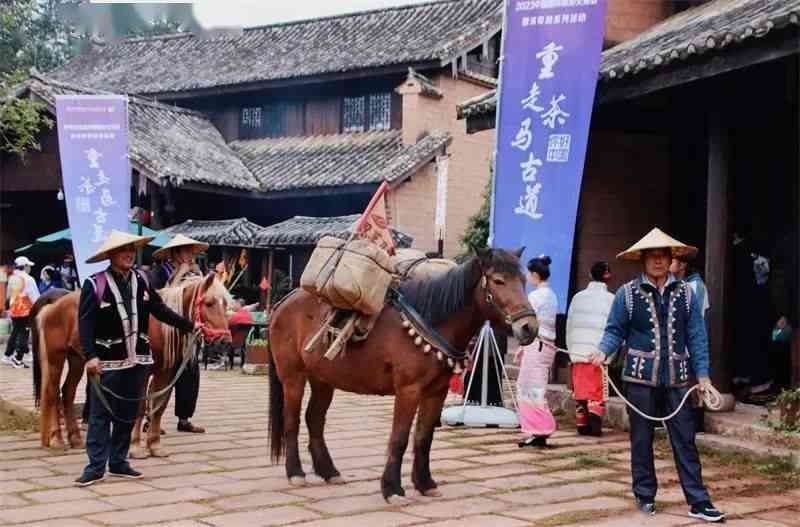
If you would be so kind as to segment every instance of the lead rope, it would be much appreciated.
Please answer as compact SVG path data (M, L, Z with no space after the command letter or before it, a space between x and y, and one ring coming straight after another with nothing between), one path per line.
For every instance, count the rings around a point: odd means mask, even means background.
M643 412L626 398L611 378L608 372L608 365L604 364L602 369L603 371L604 395L608 400L608 393L607 386L610 385L618 396L629 408L642 417L648 420L656 422L665 422L670 420L680 413L692 393L700 388L699 384L694 385L686 392L677 408L671 413L664 417L657 417L649 415ZM713 411L718 411L722 409L723 405L722 397L719 391L712 384L708 389L703 391L701 398L704 405L709 409ZM559 352L568 354L567 350L559 348L555 348Z

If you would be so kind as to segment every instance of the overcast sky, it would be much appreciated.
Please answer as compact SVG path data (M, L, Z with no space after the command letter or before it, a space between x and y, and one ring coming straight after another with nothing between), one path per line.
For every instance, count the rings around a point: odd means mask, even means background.
M195 0L194 13L199 22L205 27L232 26L241 26L245 27L340 14L392 6L420 3L431 0Z

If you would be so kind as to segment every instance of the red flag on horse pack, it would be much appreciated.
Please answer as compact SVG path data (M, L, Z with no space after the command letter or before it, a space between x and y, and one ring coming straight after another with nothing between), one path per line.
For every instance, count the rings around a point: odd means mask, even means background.
M395 245L391 233L387 216L386 197L389 190L389 184L384 181L378 189L362 215L356 223L354 229L356 237L369 240L375 243L391 255L395 253Z

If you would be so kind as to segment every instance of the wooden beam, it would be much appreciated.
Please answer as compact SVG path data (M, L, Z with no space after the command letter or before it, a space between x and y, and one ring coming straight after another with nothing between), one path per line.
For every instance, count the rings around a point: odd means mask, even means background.
M486 130L495 129L496 113L492 112L479 115L475 117L468 117L466 121L466 130L468 134L474 134Z
M708 298L711 308L708 313L708 321L712 382L722 393L730 393L731 389L730 363L733 357L733 343L730 341L725 321L733 320L725 315L732 300L730 283L732 279L729 245L730 238L729 217L729 182L730 145L728 134L719 108L710 112L708 131L708 181L706 235L706 278Z
M800 31L793 26L759 39L752 39L743 44L731 44L729 48L709 51L705 54L686 60L678 60L665 67L658 68L654 74L640 73L627 80L623 79L599 83L595 105L639 97L653 92L704 79L800 53Z
M273 279L274 257L274 251L270 249L268 259L268 268L267 272L268 274L267 278L269 286L267 290L266 307L267 314L271 311L272 307L272 303L271 299L272 297L273 283L272 284Z

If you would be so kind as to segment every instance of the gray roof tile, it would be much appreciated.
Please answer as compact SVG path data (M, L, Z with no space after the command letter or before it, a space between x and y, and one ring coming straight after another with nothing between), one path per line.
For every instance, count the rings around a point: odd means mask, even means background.
M434 131L422 137L412 146L403 146L400 130L389 130L307 137L270 138L235 141L230 144L260 183L263 191L274 192L345 185L370 184L386 180L391 183L399 181L413 174L420 166L429 161L449 143L452 137L446 132Z
M163 184L168 180L177 185L189 182L247 190L258 190L258 182L232 150L228 146L218 131L204 114L136 97L129 97L129 150L132 163L135 168L153 180ZM51 80L40 76L33 76L26 83L26 88L54 108L56 95L104 93L100 90L92 90Z
M345 216L333 217L315 217L297 216L283 222L265 228L256 234L254 240L257 247L314 246L323 236L334 236L338 238L345 239L349 237L353 226L360 216L359 214ZM394 240L398 247L410 247L413 241L410 237L393 229L392 234Z
M203 38L188 34L126 40L84 53L51 74L57 79L130 93L165 93L342 72L378 67L426 62L441 65L477 46L501 28L502 0L441 0L432 2L245 29L240 35Z

